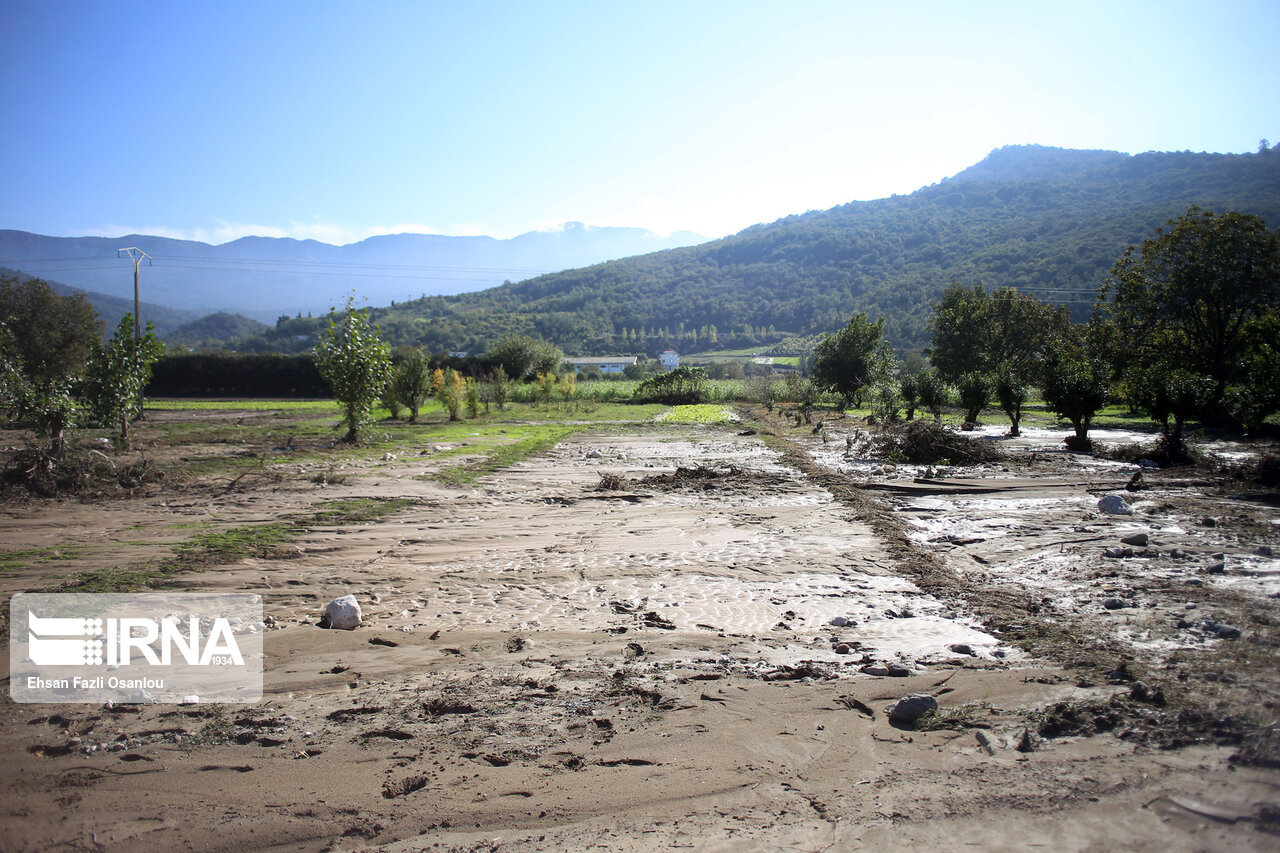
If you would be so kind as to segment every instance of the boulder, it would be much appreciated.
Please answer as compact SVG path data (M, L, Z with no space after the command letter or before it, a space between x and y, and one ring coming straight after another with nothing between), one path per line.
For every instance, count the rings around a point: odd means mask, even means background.
M1122 495L1116 494L1108 494L1098 501L1098 509L1103 512L1110 514L1121 515L1132 515L1133 511L1131 507Z
M354 595L349 594L333 600L328 604L320 623L321 627L340 630L351 630L359 626L362 622L362 613L360 605Z
M904 696L888 707L887 712L891 721L907 725L912 725L921 717L927 713L936 712L938 705L937 701L932 695L917 693L912 693Z

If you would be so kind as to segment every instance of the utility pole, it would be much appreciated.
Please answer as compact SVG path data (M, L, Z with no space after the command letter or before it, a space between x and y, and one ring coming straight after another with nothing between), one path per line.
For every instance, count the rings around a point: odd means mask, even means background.
M121 253L127 253L134 265L134 296L135 342L140 346L142 337L141 330L140 294L139 287L139 267L141 260L145 257L150 267L153 261L150 256L139 248L135 247L118 249L118 257L121 257ZM138 397L138 418L141 419L144 415L144 396L140 387ZM123 429L127 431L127 421Z
M134 265L134 299L135 339L141 341L141 325L139 279L139 269L140 261L145 257L150 267L152 260L150 256L137 247L130 247L118 249L118 257L127 252Z

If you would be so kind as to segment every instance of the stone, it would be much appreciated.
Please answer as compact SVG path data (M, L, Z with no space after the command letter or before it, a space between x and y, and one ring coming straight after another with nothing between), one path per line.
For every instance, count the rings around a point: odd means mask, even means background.
M1138 461L1139 468L1150 469L1157 469L1160 467L1158 462L1150 459L1142 459Z
M339 630L351 630L359 626L362 622L362 613L360 605L354 595L349 594L332 600L327 606L324 615L321 620L320 627Z
M1025 728L1015 748L1022 753L1029 753L1034 751L1039 748L1042 740L1039 734L1031 731Z
M845 655L852 653L852 649L847 643L841 643L836 646L834 650L836 654Z
M937 701L932 695L917 693L905 695L886 709L890 720L901 724L912 725L921 717L928 713L936 712L938 705Z
M1110 559L1120 559L1125 556L1123 548L1112 546L1114 547L1107 547L1104 551L1104 557Z
M851 618L844 616L837 616L830 620L829 624L834 627L847 627L856 626L856 621Z
M1124 599L1116 597L1108 597L1103 602L1103 606L1108 610L1116 610L1125 608L1127 604Z
M1116 515L1132 515L1133 511L1131 507L1122 495L1116 494L1109 494L1100 499L1098 503L1098 509L1103 512Z
M1149 543L1149 534L1142 532L1138 532L1122 538L1121 541L1123 544L1137 547L1146 547Z
M971 656L976 655L973 649L969 644L961 643L950 644L949 648L953 653Z
M600 451L596 450L590 450L585 456L585 458L590 459L600 459L603 455Z
M1242 632L1239 628L1223 623L1215 623L1209 627L1209 630L1218 637L1222 639L1234 639L1240 637Z
M891 662L886 665L887 674L891 677L908 677L912 674L909 668L899 663Z
M988 755L995 756L996 750L993 741L985 732L978 730L975 733L975 737L980 747L987 752Z
M1212 574L1220 574L1225 572L1225 561L1220 561L1209 565L1206 570L1207 573Z

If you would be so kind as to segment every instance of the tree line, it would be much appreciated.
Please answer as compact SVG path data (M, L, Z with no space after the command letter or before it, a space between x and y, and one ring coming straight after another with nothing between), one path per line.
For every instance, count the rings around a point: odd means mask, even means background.
M1261 217L1235 212L1219 214L1193 207L1120 256L1098 293L1089 320L1077 323L1063 306L1049 304L1010 287L995 290L952 284L933 307L928 365L900 371L883 335L884 320L873 322L859 313L840 332L826 337L814 350L812 379L819 388L837 393L849 401L867 392L883 417L892 418L904 408L909 419L918 406L939 416L944 405L959 402L967 422L976 422L982 409L994 401L1011 421L1010 434L1018 435L1022 407L1036 387L1052 410L1074 426L1067 445L1084 451L1091 447L1088 434L1094 415L1112 399L1124 401L1161 423L1165 452L1172 459L1183 455L1183 428L1188 419L1255 432L1280 408L1280 232L1269 231Z

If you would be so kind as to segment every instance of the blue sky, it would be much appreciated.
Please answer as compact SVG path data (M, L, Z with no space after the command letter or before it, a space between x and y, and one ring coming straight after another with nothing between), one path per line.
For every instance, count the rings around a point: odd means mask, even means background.
M719 236L805 210L912 191L955 173L1002 145L1026 143L1121 150L1255 151L1260 137L1280 138L1280 2L1196 2L741 2L273 2L15 2L0 3L0 202L0 227L61 236L147 233L223 242L246 234L309 237L339 244L398 231L507 236L572 220Z

